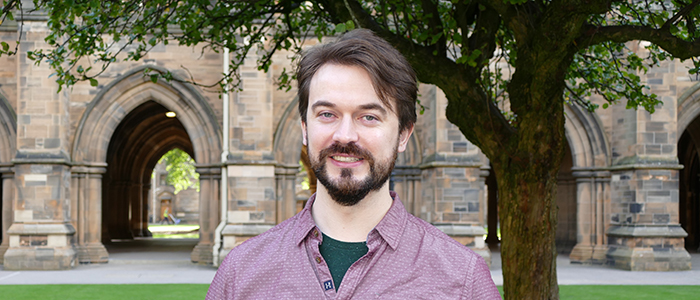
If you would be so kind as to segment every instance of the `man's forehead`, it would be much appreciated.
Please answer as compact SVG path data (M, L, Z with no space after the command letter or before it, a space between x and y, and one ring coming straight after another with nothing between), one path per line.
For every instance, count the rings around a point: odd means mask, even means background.
M330 106L350 104L365 109L375 109L392 110L386 105L393 105L392 101L384 101L378 91L371 75L365 68L357 65L350 65L331 63L326 63L318 69L312 78L309 88L309 102L310 107L321 106ZM316 104L319 100L324 102Z

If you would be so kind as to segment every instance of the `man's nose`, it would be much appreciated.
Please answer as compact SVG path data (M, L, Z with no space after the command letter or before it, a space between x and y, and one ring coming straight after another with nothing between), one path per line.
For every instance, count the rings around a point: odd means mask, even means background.
M359 136L357 130L357 126L352 118L343 118L339 126L335 132L333 137L335 142L339 142L342 144L347 144L351 142L357 142Z

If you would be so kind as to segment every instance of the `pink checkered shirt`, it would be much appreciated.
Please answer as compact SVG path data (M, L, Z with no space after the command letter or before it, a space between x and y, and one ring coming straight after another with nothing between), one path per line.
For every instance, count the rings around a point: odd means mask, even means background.
M393 204L383 219L368 235L367 244L369 251L348 269L337 292L333 286L332 278L326 263L319 251L322 235L314 222L310 210L315 198L311 197L306 206L300 213L262 234L250 239L232 250L220 266L208 291L206 300L225 299L476 299L501 299L485 262L480 256L465 246L460 244L430 224L408 213L396 194L392 192Z

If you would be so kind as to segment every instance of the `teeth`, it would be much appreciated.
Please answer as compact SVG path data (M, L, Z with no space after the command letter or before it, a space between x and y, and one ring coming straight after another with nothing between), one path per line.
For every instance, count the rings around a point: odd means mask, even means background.
M358 158L353 157L339 156L333 156L332 158L335 160L342 162L355 162L361 160Z

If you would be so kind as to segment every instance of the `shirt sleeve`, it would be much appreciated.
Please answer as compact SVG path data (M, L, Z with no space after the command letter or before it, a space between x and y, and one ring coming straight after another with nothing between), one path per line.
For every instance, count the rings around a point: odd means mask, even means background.
M502 299L494 283L488 266L483 258L477 255L477 256L471 266L473 269L471 276L469 276L465 288L463 299L484 300L500 300Z
M233 299L233 271L234 271L232 267L233 263L230 258L231 256L227 255L227 256L219 267L208 290L205 300L222 300Z

